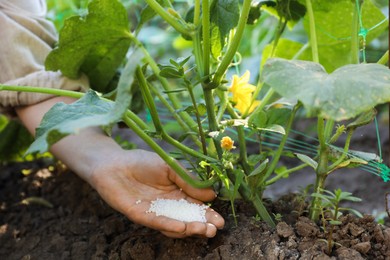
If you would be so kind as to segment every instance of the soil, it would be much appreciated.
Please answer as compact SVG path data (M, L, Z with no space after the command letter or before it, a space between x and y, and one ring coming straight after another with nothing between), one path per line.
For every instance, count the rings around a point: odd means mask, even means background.
M229 203L219 200L214 202L213 207L225 217L226 226L212 239L198 238L170 239L153 230L135 224L110 208L91 187L73 173L56 166L52 167L52 161L39 160L31 163L0 165L0 259L183 259L347 259L390 259L390 226L378 224L375 218L384 212L384 194L389 190L388 185L377 176L355 170L350 173L337 174L329 179L329 187L339 187L359 197L363 197L364 202L352 206L369 215L359 218L349 215L341 217L342 225L334 226L332 236L333 246L331 252L328 252L329 226L324 230L320 224L310 221L305 210L307 205L300 196L294 193L299 186L303 186L313 178L313 173L303 172L295 175L271 189L266 195L273 199L267 201L268 208L275 214L279 213L281 218L274 229L257 219L251 207L240 201L236 202L238 223L236 227ZM360 140L363 147L375 147L375 141L371 140L372 135L364 134ZM384 149L389 143L387 131L383 131L382 140ZM31 169L31 174L23 175L23 169Z

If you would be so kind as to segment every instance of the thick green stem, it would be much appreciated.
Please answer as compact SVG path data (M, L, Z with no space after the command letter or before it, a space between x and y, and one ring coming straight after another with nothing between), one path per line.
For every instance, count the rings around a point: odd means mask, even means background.
M225 73L234 57L236 53L243 35L246 24L248 17L251 5L251 0L244 0L241 13L236 31L236 32L230 45L227 51L217 69L213 78L213 87L217 87L220 83Z
M256 211L262 220L272 227L275 227L275 224L267 209L265 207L263 203L261 198L256 194L253 194L245 182L242 182L239 188L239 192L242 197L247 201L250 201L253 205ZM234 183L235 183L236 176L230 171L228 171L228 176L230 180Z
M358 3L355 2L355 6L353 13L352 23L351 38L351 63L354 64L358 64L359 62L359 10L358 6L356 6Z
M333 132L334 124L335 123L334 120L330 119L326 122L324 133L324 136L325 142L328 142L331 138Z
M123 120L129 128L133 131L151 147L170 167L185 181L192 186L198 188L204 188L212 186L215 182L217 177L214 177L208 180L202 181L197 180L191 177L182 166L179 165L177 161L166 153L164 149L163 149L151 138L141 129L138 127L136 125L132 120L125 116Z
M80 98L85 95L84 93L66 90L39 87L23 86L2 85L0 85L0 91L4 90L20 92L30 92L35 93L48 94L58 96L62 96L71 97L76 99Z
M275 35L274 42L273 40L273 45L270 57L274 57L277 46L280 38L283 32L284 31L287 24L287 20L283 21L285 19L280 18L277 29Z
M194 13L193 22L195 26L198 26L199 24L200 19L199 19L201 14L200 11L200 0L195 0L194 5Z
M165 10L157 1L153 0L145 0L146 3L158 14L168 23L180 33L189 36L191 35L192 31L188 25L181 19L175 16L174 16Z
M155 127L157 135L161 135L163 131L163 127L160 121L160 120L157 109L146 80L144 75L140 67L136 67L136 77L137 77L144 100L150 112L151 117Z
M314 221L318 221L321 210L322 199L321 198L316 196L317 197L313 197L310 208L309 217ZM315 183L315 187L313 191L313 193L315 193L322 194L323 192L324 187L326 178L326 175L319 175L317 174L316 182Z
M318 118L317 127L319 143L320 147L319 148L319 160L318 165L316 171L316 181L314 189L314 192L317 192L321 194L325 184L325 182L328 172L329 167L328 166L328 150L325 138L325 134L324 119L321 117ZM321 198L315 197L312 200L310 208L310 218L316 222L319 218L320 211L321 205Z
M216 115L214 110L215 108L213 93L213 89L205 89L203 90L206 107L208 120L209 126L209 131L212 132L217 131L219 130L218 123L216 119ZM220 146L218 141L215 139L213 139L216 150L219 158L222 158L222 150Z
M208 76L210 73L210 11L209 0L203 0L202 3L202 25L203 45L203 73L202 77L204 76ZM208 79L207 82L209 81Z
M311 0L306 0L306 5L307 13L309 17L310 38L310 43L312 50L313 61L319 63L319 56L317 39L316 32L314 14L312 5Z
M243 126L236 126L239 143L240 151L240 155L239 160L247 176L250 172L250 168L248 163L247 150L245 135L245 130Z

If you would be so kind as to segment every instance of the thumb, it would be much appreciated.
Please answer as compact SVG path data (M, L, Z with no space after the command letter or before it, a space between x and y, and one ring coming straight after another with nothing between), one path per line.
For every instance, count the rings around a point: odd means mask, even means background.
M186 193L186 194L195 199L205 202L214 200L216 198L216 194L211 187L209 188L196 188L192 186L182 179L172 168L168 167L168 178ZM192 177L195 179L195 177L190 175Z

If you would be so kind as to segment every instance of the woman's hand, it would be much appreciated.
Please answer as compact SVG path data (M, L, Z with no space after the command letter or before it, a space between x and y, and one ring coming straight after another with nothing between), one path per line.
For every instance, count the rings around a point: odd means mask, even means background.
M112 207L125 215L134 222L160 231L167 236L178 238L195 235L209 237L215 236L217 229L222 228L224 224L223 218L216 212L208 207L206 215L207 223L193 222L187 223L161 216L157 216L153 213L147 213L151 201L160 198L179 199L183 198L191 202L202 203L202 201L212 201L215 197L215 193L210 189L197 189L190 186L186 183L155 153L139 150L125 151L113 140L102 132L100 128L95 127L82 130L76 135L71 135L64 138L51 147L51 152L77 174L93 186L107 203ZM63 97L55 97L34 105L17 108L16 112L21 120L33 135L44 114L57 102L73 103L74 99Z
M123 151L122 149L108 158L102 158L98 161L89 181L107 203L112 207L125 215L134 222L160 231L167 236L178 238L189 236L197 236L212 237L216 235L217 229L223 228L224 222L222 217L216 212L209 207L206 211L206 215L207 223L195 222L191 222L187 223L162 216L156 216L156 214L148 211L150 207L150 203L158 198L175 199L183 199L200 204L204 201L210 201L215 198L215 194L212 189L199 189L191 187L180 178L158 155L154 153L142 150Z

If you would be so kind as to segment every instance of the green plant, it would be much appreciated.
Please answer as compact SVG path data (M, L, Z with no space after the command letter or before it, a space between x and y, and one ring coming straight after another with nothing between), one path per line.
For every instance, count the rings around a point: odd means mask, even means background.
M352 193L342 191L341 189L337 189L333 192L324 189L321 193L312 193L311 196L320 199L321 203L320 211L321 213L321 218L323 226L324 232L326 232L328 237L325 241L328 246L328 254L330 254L335 243L333 240L333 236L334 226L341 225L342 223L340 220L343 211L348 211L354 214L359 217L363 217L361 213L351 208L341 207L340 203L344 201L360 202L362 199L352 196ZM331 226L327 229L327 222Z
M390 74L384 65L372 64L346 65L358 60L359 45L357 29L351 25L347 32L352 31L351 38L339 44L339 39L332 41L316 32L317 26L325 30L330 30L342 9L357 10L360 4L345 0L339 3L320 1L314 6L310 1L267 1L256 4L248 0L201 1L195 0L186 8L175 9L175 2L146 0L147 4L140 14L139 24L129 26L137 29L133 32L129 30L128 13L122 4L115 0L92 0L88 7L88 14L84 17L70 17L61 31L58 46L46 59L46 69L59 70L66 76L77 79L82 72L89 77L92 89L84 94L69 91L21 86L0 85L0 90L38 92L80 98L72 105L56 104L45 116L29 153L46 151L55 142L83 127L100 126L109 132L113 124L122 121L168 163L185 181L196 187L206 187L223 182L232 205L238 193L245 199L252 202L259 216L270 225L274 225L273 219L264 206L262 200L264 190L270 185L296 171L308 166L314 167L318 176L315 191L319 194L324 186L326 176L338 168L356 163L365 164L367 160L351 158L347 153L353 130L362 124L362 117L345 127L334 128L335 121L353 118L359 115L371 115L369 111L378 104L388 102L390 98L388 86ZM295 154L304 163L294 168L277 171L281 156L292 155L284 149L297 111L304 109L312 116L318 116L318 138L320 143L317 156L310 158L302 154ZM273 19L266 11L278 17L273 39L263 50L263 59L258 66L262 74L256 85L250 84L250 72L236 73L229 84L230 68L239 69L238 62L242 57L238 52L247 28L251 26L262 27L267 18ZM152 55L146 44L140 40L138 34L156 16L160 18L159 23L167 24L181 36L191 42L191 53L183 57L171 56L162 61ZM286 28L291 28L302 19L311 40L305 44L282 38ZM330 153L336 150L331 145L342 133L345 128L349 134L344 149L331 165ZM179 152L181 158L186 159L200 178L194 181L178 164L174 157ZM274 148L265 150L260 141L271 133L279 133L281 137ZM369 1L365 8L369 23L379 24L378 8ZM173 138L168 131L164 119L169 114L171 120L175 120L182 133L178 138ZM146 123L134 111L141 108L140 97L149 111L152 125ZM379 35L385 28L381 25L374 28L366 38L365 43ZM156 143L155 139L163 140L172 147L174 153L168 153ZM260 140L254 152L248 152L248 139ZM314 198L311 209L313 218L318 215L318 199ZM375 84L376 91L373 96L366 86ZM357 101L351 102L350 86L355 86L353 98ZM315 20L320 14L331 19ZM350 49L354 50L346 59L345 51ZM354 79L355 75L363 75L358 83ZM342 27L337 27L342 35L347 34ZM255 25L247 25L248 17ZM359 15L350 20L355 24Z

